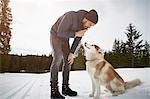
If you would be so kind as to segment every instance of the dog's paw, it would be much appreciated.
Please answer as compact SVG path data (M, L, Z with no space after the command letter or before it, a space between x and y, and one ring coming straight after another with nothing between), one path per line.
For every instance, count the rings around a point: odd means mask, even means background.
M94 99L100 99L100 96L96 96L94 97L92 98Z
M119 93L116 92L112 93L112 96L118 96L118 94Z
M94 94L92 93L88 95L90 96L88 97L94 97Z

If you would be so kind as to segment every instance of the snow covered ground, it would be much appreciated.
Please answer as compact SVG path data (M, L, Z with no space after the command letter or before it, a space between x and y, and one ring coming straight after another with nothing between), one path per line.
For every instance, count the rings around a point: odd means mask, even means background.
M48 73L40 74L20 73L4 73L0 74L0 99L50 99L50 94L49 79L50 74ZM143 83L139 86L136 87L132 89L127 90L126 93L118 96L111 96L109 92L104 91L104 88L102 88L101 99L150 99L150 68L141 68L133 69L126 68L122 69L116 69L118 73L122 76L125 81L135 79L133 78L138 78L142 80ZM66 99L93 99L87 95L89 95L90 94L91 90L91 82L87 72L85 71L71 71L70 80L70 87L78 92L78 96L76 97L71 97L67 96ZM60 71L59 76L59 80L60 92L61 90L61 82L62 78L61 74L62 74Z

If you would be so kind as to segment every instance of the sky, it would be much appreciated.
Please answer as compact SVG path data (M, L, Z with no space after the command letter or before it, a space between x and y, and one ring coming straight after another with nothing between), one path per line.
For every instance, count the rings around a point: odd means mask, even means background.
M11 54L22 54L24 55L29 54L36 55L40 55L44 54L47 55L51 54L52 50L51 46L50 45L50 30L52 26L63 13L70 11L77 11L83 9L88 11L92 9L94 9L98 12L99 18L99 20L97 24L93 27L88 30L82 40L82 42L86 42L99 45L101 48L107 51L112 49L113 43L115 39L115 38L121 40L125 41L127 39L125 33L128 26L131 22L136 27L138 31L143 34L141 38L142 39L146 40L150 43L150 27L149 29L150 23L150 0L10 0L10 5L12 12L13 17L12 28L12 36L10 44L11 44ZM73 40L73 39L70 40L70 46Z

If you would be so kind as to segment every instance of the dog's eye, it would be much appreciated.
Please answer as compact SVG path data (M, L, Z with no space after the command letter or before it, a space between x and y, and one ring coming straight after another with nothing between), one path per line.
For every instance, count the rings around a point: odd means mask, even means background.
M101 52L97 52L100 54L101 54Z

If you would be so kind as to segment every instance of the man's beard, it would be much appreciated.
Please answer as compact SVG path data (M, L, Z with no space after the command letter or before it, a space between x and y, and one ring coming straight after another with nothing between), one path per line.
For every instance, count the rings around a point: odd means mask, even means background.
M85 23L87 22L83 22L83 29L87 29L89 28L85 26Z
M88 27L84 26L83 27L84 29L88 29Z

